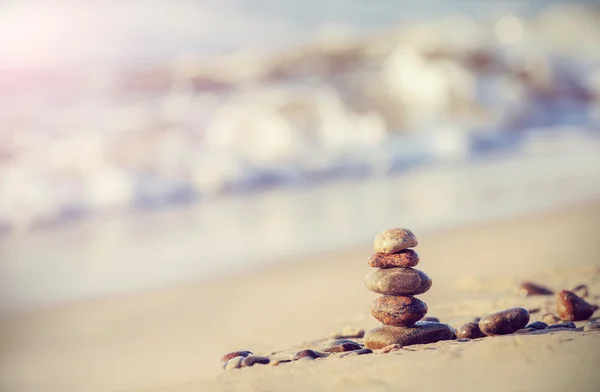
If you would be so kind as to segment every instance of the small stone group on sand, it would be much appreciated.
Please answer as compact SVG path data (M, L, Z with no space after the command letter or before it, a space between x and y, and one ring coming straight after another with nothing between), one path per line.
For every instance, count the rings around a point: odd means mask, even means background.
M556 293L556 314L550 313L542 316L542 320L530 323L530 311L520 307L508 309L479 318L465 324L457 330L432 317L425 317L429 308L424 302L415 297L428 291L432 286L432 279L424 272L414 268L419 262L419 255L412 249L419 243L411 230L400 228L382 231L374 241L374 253L369 260L369 265L376 269L365 277L365 285L371 291L381 295L373 302L371 313L382 325L366 332L360 329L348 327L333 336L334 340L326 339L306 344L299 349L271 353L267 356L258 356L249 351L237 351L226 354L221 358L224 369L234 369L253 366L257 364L275 366L287 362L331 357L369 354L374 352L385 353L399 350L406 346L433 343L438 341L475 339L498 335L540 333L564 330L600 331L600 320L593 319L579 329L574 322L589 320L599 307L587 302L575 293L581 291L583 297L588 295L587 287L582 285L570 291L563 290ZM519 291L521 297L533 295L551 295L555 293L550 289L531 282L524 282Z

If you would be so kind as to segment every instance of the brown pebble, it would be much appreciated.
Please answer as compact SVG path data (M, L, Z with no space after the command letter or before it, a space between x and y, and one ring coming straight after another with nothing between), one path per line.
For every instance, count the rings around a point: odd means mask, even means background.
M536 330L540 330L544 329L548 327L548 324L544 322L540 321L536 321L532 323L531 323L526 326L526 328L531 328Z
M453 332L448 325L442 323L426 322L420 321L411 326L403 327L397 327L385 325L376 328L369 331L365 334L364 342L366 347L374 350L383 348L387 346L397 344L401 346L407 346L417 344L424 344L436 342L442 340L451 340L453 336Z
M535 329L531 328L523 328L514 332L514 334L526 334L535 331Z
M426 303L412 296L388 296L384 295L377 298L372 305L372 315L383 324L393 326L408 326L413 324L426 315L428 309Z
M566 321L568 322L564 322L550 325L545 328L547 329L564 328L573 329L577 328L577 327L574 322L570 321Z
M462 339L466 338L471 339L482 338L486 336L480 329L478 323L472 322L468 322L459 328L455 336Z
M591 321L585 324L583 331L587 332L592 331L600 331L600 321L596 320L597 321Z
M242 351L236 351L225 354L221 359L222 363L226 362L235 357L241 356L242 357L246 357L250 355L253 355L253 353L249 351L245 351L241 350Z
M383 269L399 267L412 267L416 266L419 262L419 258L418 253L411 249L405 249L395 253L390 254L384 253L374 253L370 258L368 263L371 267Z
M238 356L231 358L223 364L223 368L226 370L230 370L240 368L242 361L246 358L243 356Z
M378 234L374 241L374 252L377 253L387 253L385 254L397 253L404 249L414 247L418 245L418 242L414 234L409 229L399 228L385 230Z
M526 309L522 308L513 308L485 316L479 322L479 328L484 334L489 336L494 335L501 335L510 334L526 326L529 321L530 316Z
M326 352L332 353L352 351L358 350L362 348L362 345L350 340L340 339L341 340L336 340L327 344L323 351Z
M368 274L365 279L365 283L368 290L380 294L396 296L415 295L422 294L429 290L432 284L432 280L425 272L412 268L398 267L387 269L378 269Z
M293 358L294 361L304 358L313 359L319 358L320 357L319 353L311 349L305 349L298 352L297 352Z
M436 317L427 316L427 317L422 318L421 321L438 322L440 322L440 320Z
M267 357L251 355L246 357L242 360L241 365L243 367L250 367L256 364L269 364L270 360L268 357Z
M531 282L525 282L520 285L519 291L519 296L524 297L540 295L551 295L555 293L552 290L544 286Z
M549 325L554 324L561 321L560 318L559 318L553 314L549 313L542 315L542 322L543 322Z
M393 351L397 351L401 349L402 349L403 346L400 344L390 344L390 345L383 347L381 350L382 353L387 353Z
M598 307L590 304L572 292L567 290L563 290L557 293L557 313L561 320L570 321L577 321L589 319Z

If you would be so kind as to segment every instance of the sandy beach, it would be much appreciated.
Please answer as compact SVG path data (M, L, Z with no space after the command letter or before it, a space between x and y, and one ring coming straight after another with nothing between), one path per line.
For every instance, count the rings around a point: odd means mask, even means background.
M13 392L202 391L234 390L251 391L362 390L377 391L400 390L547 390L594 391L600 389L600 332L561 331L531 335L512 335L467 342L448 341L410 347L397 352L282 364L278 367L260 366L231 371L222 370L219 358L229 351L244 349L260 354L302 347L303 343L325 338L347 326L368 329L379 325L368 312L375 295L365 289L363 279L370 269L367 262L372 246L360 243L356 248L282 263L276 266L241 271L238 275L203 283L187 284L165 289L80 302L4 317L0 325L0 390ZM600 201L492 222L418 234L421 268L433 278L433 288L421 297L429 306L429 314L456 328L473 318L510 307L543 308L530 318L537 321L547 306L552 307L553 297L518 297L517 288L524 279L538 282L557 290L587 283L590 290L589 302L600 303L600 243L597 237L600 218Z

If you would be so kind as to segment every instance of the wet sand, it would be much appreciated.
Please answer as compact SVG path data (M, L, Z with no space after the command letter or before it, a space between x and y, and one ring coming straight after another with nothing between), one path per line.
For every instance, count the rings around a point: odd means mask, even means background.
M472 342L443 342L385 355L377 354L251 368L226 372L221 369L219 356L234 349L248 349L258 354L286 349L312 340L324 338L348 325L360 328L372 328L378 324L368 313L375 295L365 289L363 279L370 269L366 263L371 252L369 245L334 253L326 253L203 283L190 284L142 293L79 302L0 319L0 391L33 391L174 391L245 390L249 391L362 390L377 391L400 390L551 390L592 391L600 389L600 333L559 331L541 335L496 337ZM584 283L589 285L591 302L600 300L600 201L555 210L446 230L415 233L419 239L420 267L433 278L432 290L419 297L428 303L430 314L455 327L473 318L512 306L545 307L548 297L520 298L516 293L519 282L532 279L556 290Z

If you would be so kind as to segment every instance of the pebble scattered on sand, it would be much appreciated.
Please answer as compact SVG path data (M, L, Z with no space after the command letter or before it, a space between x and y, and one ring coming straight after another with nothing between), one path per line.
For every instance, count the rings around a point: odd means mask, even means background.
M270 360L268 357L251 355L246 357L241 361L241 366L244 367L250 367L256 364L269 364Z
M565 322L549 325L546 329L551 329L564 328L573 329L577 328L577 327L574 322L571 321Z
M589 319L598 307L590 304L572 292L567 290L563 290L557 293L557 313L561 320L570 321L580 321Z
M253 353L249 351L239 350L241 351L236 351L225 354L221 359L222 363L226 362L235 357L242 356L240 357L245 357L251 355L253 355Z
M417 246L418 242L414 234L410 230L402 228L391 229L385 230L378 234L374 242L374 253L384 253L388 254L397 253L405 249Z
M401 346L405 346L417 344L424 344L436 342L442 340L448 340L452 339L454 335L452 329L447 325L442 323L426 322L420 321L411 326L403 327L398 327L383 325L370 331L365 335L364 342L367 347L373 349L381 349L387 346L397 344Z
M555 293L552 290L544 286L531 282L523 282L519 289L519 296L524 297L540 295L551 295Z
M527 325L526 328L530 328L536 330L540 330L544 329L548 327L548 324L544 322L540 321L536 321Z
M315 359L320 357L319 353L311 349L305 349L298 352L294 355L293 360L306 359Z
M395 253L390 254L386 253L375 253L371 256L369 260L369 264L371 267L385 269L389 268L402 267L413 267L417 265L419 261L419 256L414 250L410 249L405 249Z
M323 351L325 352L332 353L352 351L358 350L362 348L362 345L350 340L340 339L341 340L336 340L327 344Z
M465 338L470 339L474 339L481 338L486 336L480 329L478 323L472 322L468 322L462 326L457 330L456 337L463 339Z
M484 334L489 336L510 334L525 327L529 321L530 316L526 309L522 308L512 308L483 317L479 322L479 328Z
M224 363L223 368L226 370L230 370L240 368L242 361L246 358L243 356L238 356L230 359Z
M342 357L358 355L363 355L373 353L373 352L371 349L367 348L361 348L361 349L349 352L344 353L339 356Z
M600 331L600 320L595 320L597 321L591 321L585 324L583 331L587 332L592 331Z
M426 315L427 311L427 305L422 301L414 297L408 296L384 296L376 298L372 306L372 315L378 320L384 324L390 326L410 326Z
M378 269L370 273L366 277L365 282L367 289L373 292L386 295L396 296L415 295L422 294L429 290L432 284L431 278L424 272L413 268L397 267L399 268L382 269Z

